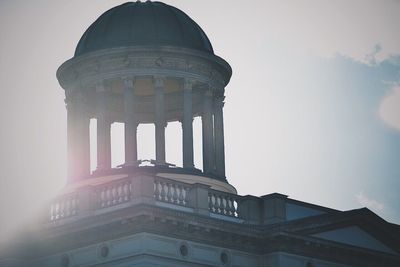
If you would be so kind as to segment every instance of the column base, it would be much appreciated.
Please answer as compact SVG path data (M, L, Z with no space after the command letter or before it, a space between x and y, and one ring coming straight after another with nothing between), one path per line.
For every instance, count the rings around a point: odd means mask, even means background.
M134 162L126 163L116 166L119 168L123 168L138 167L140 165L141 161L136 161Z
M163 161L154 161L154 165L157 166L163 166L168 167L172 165L173 164L168 164L167 162Z

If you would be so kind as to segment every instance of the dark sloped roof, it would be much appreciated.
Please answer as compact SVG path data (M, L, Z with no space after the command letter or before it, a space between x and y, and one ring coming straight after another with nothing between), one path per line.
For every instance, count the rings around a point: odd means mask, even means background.
M272 234L278 232L282 232L305 236L327 231L333 230L348 226L359 226L374 237L385 244L396 252L400 253L400 229L399 225L393 224L386 221L368 209L365 208L346 211L334 211L324 214L274 224L269 226L265 232L268 234Z
M160 2L153 2L149 1L143 2L138 1L136 2L129 2L115 7L102 14L86 31L81 38L75 50L75 56L102 49L129 46L141 46L145 45L154 46L173 46L194 49L213 54L213 48L208 38L199 25L183 12L176 8Z

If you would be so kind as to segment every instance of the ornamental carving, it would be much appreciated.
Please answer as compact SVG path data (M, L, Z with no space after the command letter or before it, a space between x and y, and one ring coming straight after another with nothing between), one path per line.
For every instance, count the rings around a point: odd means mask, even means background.
M148 50L117 52L113 50L87 56L86 58L72 59L64 64L59 70L58 74L60 82L63 87L71 87L80 83L86 86L93 86L95 81L105 78L117 78L122 76L133 75L137 76L144 75L163 75L169 77L185 78L189 77L206 83L210 82L217 85L218 87L226 85L230 77L230 67L221 63L219 58L207 57L203 55L198 55L194 52L188 53L183 53L179 51L158 51Z

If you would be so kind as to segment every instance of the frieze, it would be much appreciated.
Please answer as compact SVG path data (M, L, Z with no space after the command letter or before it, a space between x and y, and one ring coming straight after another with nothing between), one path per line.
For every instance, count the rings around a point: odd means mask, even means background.
M68 61L61 66L57 74L63 87L67 88L76 83L80 80L84 83L89 83L99 79L104 76L113 77L118 77L125 73L138 73L152 75L156 73L167 73L168 76L183 77L195 77L225 86L229 80L230 76L230 68L221 64L218 60L210 58L199 57L194 54L186 53L182 54L178 52L175 53L150 50L146 51L118 52L112 50L109 52L104 52L95 56L83 58L74 58Z

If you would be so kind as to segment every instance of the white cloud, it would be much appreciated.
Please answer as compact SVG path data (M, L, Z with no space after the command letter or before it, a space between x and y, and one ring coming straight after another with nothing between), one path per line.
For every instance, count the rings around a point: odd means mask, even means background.
M400 85L396 85L390 92L387 96L382 99L379 110L379 114L383 121L390 126L398 130L400 130Z
M384 207L385 208L384 204L375 199L371 198L370 197L366 195L361 191L356 196L357 202L361 205L365 207L369 208L375 211L383 211Z

